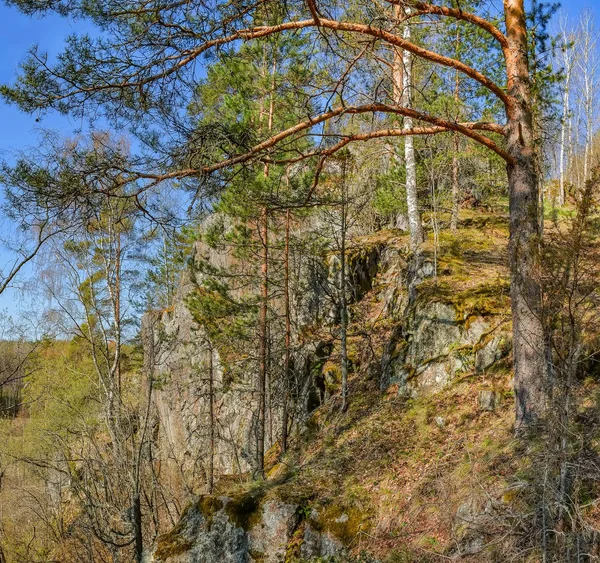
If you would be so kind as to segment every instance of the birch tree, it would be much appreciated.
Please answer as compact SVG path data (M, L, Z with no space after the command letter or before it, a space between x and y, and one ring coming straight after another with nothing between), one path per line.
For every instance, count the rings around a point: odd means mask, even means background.
M577 84L577 103L580 107L582 113L579 125L583 142L583 172L581 184L587 182L590 178L592 163L593 140L597 117L596 107L598 100L597 92L600 85L600 59L598 58L599 34L595 26L593 14L587 10L582 13L577 32L577 39L575 45L576 52Z
M573 77L574 57L573 46L574 38L572 33L568 31L566 22L563 20L560 24L560 37L561 43L559 53L559 63L562 67L564 74L564 80L562 86L562 113L561 128L559 150L559 188L558 201L559 205L564 205L566 200L565 178L566 172L566 162L572 141L571 135L572 117L570 104L571 98L571 90Z

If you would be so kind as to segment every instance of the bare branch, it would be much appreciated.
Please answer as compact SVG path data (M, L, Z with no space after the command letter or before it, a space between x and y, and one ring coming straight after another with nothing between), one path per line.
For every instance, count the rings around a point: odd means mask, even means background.
M417 0L385 0L391 4L401 6L408 6L417 10L408 17L413 17L421 15L436 15L448 17L474 24L475 25L486 31L496 39L504 52L508 47L508 41L506 36L495 26L487 20L469 12L466 12L460 8L454 8L442 6L438 6Z

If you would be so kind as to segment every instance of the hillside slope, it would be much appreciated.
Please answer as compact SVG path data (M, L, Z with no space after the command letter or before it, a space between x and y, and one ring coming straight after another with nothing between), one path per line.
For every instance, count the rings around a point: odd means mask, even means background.
M505 217L467 212L456 235L444 231L437 246L429 239L420 258L408 255L406 238L399 232L383 231L356 240L349 257L355 298L351 308L350 343L351 374L349 410L340 413L339 343L334 326L323 324L303 328L300 350L312 350L309 369L303 368L310 388L321 393L314 409L303 403L304 414L293 437L291 449L282 458L275 433L268 453L269 467L266 481L254 481L247 475L227 467L214 495L202 495L187 508L176 528L159 539L152 562L227 562L374 561L439 561L455 558L474 561L537 561L528 524L532 499L527 477L535 470L535 441L527 451L513 435L514 405L511 387L510 318L506 261L507 230ZM248 438L239 434L240 450ZM595 432L596 421L591 421L590 432ZM243 407L252 412L252 402Z

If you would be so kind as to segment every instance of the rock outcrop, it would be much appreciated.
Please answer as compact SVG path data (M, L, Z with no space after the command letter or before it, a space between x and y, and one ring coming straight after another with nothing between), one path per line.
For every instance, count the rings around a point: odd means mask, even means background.
M469 296L446 295L442 292L431 291L431 285L423 289L426 281L430 282L435 270L431 261L419 256L408 265L403 261L397 249L388 249L385 255L384 269L381 273L382 285L379 296L384 303L383 311L396 322L382 353L380 388L384 390L391 385L397 385L400 393L410 395L434 392L449 384L459 373L483 372L508 354L510 347L510 337L505 312L481 305L485 300L469 302Z
M152 360L156 383L154 397L158 419L162 456L182 470L183 475L200 475L204 473L203 460L194 453L207 451L209 420L209 392L207 382L207 370L211 353L213 369L214 405L219 424L216 440L214 461L216 474L245 473L251 471L255 457L257 396L255 389L255 371L251 370L234 380L225 378L218 353L210 344L203 328L195 322L186 302L187 298L201 282L202 275L192 265L201 257L217 267L227 265L226 252L219 252L197 242L190 272L184 275L173 309L162 312L153 326L154 353ZM339 268L336 256L330 256L317 261L315 257L305 258L299 266L307 274L301 286L293 297L295 324L300 329L325 323L334 324L340 319L335 296L339 282ZM301 429L312 411L320 405L326 396L325 377L321 370L332 349L331 343L326 341L299 341L296 337L292 361L294 387L290 408L295 429ZM347 284L350 302L357 302L371 289L378 271L380 248L376 247L358 251L349 258ZM266 446L271 447L281 432L281 409L274 404L268 411ZM272 394L282 396L275 387L278 382L272 381Z
M307 562L342 556L345 552L342 542L336 535L335 528L343 528L348 521L348 516L342 513L333 523L333 531L324 526L317 512L305 515L298 505L273 498L266 500L255 494L249 493L235 498L224 496L205 496L186 509L178 524L172 531L158 539L157 547L150 561L156 563L280 563L295 557Z
M406 397L432 394L447 386L463 374L483 374L508 354L511 345L506 311L492 305L499 288L481 286L476 293L465 290L442 291L435 282L436 266L425 254L409 257L405 246L392 239L385 242L378 241L354 250L348 260L348 286L351 317L361 314L361 304L368 301L363 310L375 310L383 330L368 337L379 342L371 349L366 380L378 379L380 390ZM202 374L210 353L215 367L216 406L219 428L216 445L215 470L219 475L251 471L255 451L256 401L252 373L235 381L226 381L216 353L186 307L186 297L199 281L188 278L183 285L175 309L163 313L155 337L161 344L153 365L161 384L155 395L165 451L190 473L201 473L202 463L192 453L207 451L207 392ZM311 505L309 510L297 502L249 493L241 497L203 497L186 510L175 530L160 538L154 556L154 562L185 563L223 562L228 563L315 561L330 557L343 557L344 550L356 533L356 515L333 508L321 512ZM319 262L314 256L301 265L306 273L300 292L294 296L294 312L298 333L294 335L295 348L292 360L295 384L292 410L296 430L300 436L312 412L340 390L335 371L336 343L335 326L340 317L333 297L339 284L338 258L330 255ZM276 442L281 422L275 407L268 422L267 448ZM501 397L492 390L478 397L480 411L494 411ZM477 537L470 543L465 539L461 552L473 554L479 545ZM443 417L431 417L443 432L447 424ZM330 335L307 329L327 325Z

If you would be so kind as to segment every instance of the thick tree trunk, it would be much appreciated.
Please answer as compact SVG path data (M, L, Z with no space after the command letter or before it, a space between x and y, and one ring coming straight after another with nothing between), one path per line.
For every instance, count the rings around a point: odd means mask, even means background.
M535 161L535 142L533 131L526 23L523 0L504 0L508 45L507 57L508 91L513 101L508 109L508 127L507 148L515 163L508 164L510 224L509 258L510 262L513 328L514 384L516 404L516 427L535 425L546 411L548 391L548 369L545 338L542 314L541 289L538 274L540 236L538 216L538 185Z

